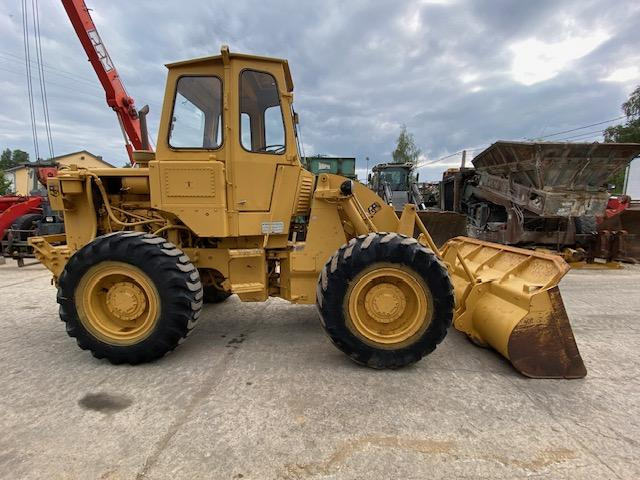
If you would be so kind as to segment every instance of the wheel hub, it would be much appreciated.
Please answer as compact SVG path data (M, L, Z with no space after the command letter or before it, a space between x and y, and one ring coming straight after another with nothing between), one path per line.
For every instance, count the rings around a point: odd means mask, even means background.
M427 328L431 320L433 302L429 290L413 272L404 266L382 263L371 266L357 277L348 291L348 316L347 325L354 333L366 341L389 348L396 348L422 332Z
M103 261L91 267L82 277L76 289L75 296L76 306L80 320L90 333L103 342L113 345L132 345L146 338L154 329L159 317L161 305L161 299L152 281L145 273L135 266L117 261Z
M114 316L123 321L130 321L139 317L144 311L147 304L145 296L141 288L133 283L126 281L116 283L110 288L107 293L106 303L109 310Z
M371 288L367 293L365 297L365 307L368 313L375 321L386 324L390 323L399 318L405 310L406 304L406 298L402 291L397 287L390 283L382 283Z

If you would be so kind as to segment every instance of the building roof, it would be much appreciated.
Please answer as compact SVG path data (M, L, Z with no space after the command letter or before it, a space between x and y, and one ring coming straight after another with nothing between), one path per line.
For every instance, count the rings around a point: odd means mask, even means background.
M81 154L85 154L89 155L105 165L105 166L113 168L114 166L107 162L103 160L101 156L96 155L86 150L82 150L73 152L62 155L57 156L47 160L41 160L37 162L28 162L22 163L10 168L4 170L7 173L14 172L21 169L25 168L41 166L53 166L53 164L57 164L62 159L75 155Z
M94 154L86 150L82 150L73 152L53 157L46 162L57 162L61 159L71 156L84 153L89 155L93 157L104 164L109 167L113 167L113 165L103 160L102 156Z
M16 171L24 168L42 166L54 166L56 162L46 161L39 161L37 162L27 162L21 163L13 167L5 169L5 173L8 173Z

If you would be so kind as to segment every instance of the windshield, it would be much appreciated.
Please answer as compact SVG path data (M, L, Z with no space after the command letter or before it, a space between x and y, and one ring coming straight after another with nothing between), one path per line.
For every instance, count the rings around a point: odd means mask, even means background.
M408 190L408 178L409 170L402 168L390 168L384 170L380 172L381 181L389 185L392 190Z

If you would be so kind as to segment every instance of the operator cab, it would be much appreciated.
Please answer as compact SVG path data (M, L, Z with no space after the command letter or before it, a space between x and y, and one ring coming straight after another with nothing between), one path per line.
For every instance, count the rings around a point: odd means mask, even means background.
M160 199L153 206L178 215L193 230L206 224L207 235L218 237L263 235L263 228L273 234L271 224L282 235L287 233L292 207L286 213L273 199L278 189L297 182L302 169L297 145L296 116L292 108L293 84L287 60L234 53L224 46L219 55L169 64L165 95L154 160L149 162L152 199ZM289 188L290 194L295 196L295 190Z

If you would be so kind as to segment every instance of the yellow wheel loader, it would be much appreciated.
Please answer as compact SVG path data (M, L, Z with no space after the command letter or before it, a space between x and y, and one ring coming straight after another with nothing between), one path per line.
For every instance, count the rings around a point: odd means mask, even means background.
M410 203L400 215L362 184L329 173L315 176L302 168L298 149L291 74L286 60L231 53L223 46L220 55L169 64L156 152L134 151L137 168L89 169L70 167L48 181L51 206L64 214L67 233L30 239L40 261L53 273L62 320L80 347L114 363L136 364L157 359L176 347L193 330L204 302L219 302L236 293L242 301L261 302L273 295L298 304L317 304L321 323L333 343L356 362L375 368L398 368L418 361L440 344L452 322L476 343L499 351L523 374L534 377L579 378L587 373L580 358L557 286L568 266L558 257L457 236L438 249Z

